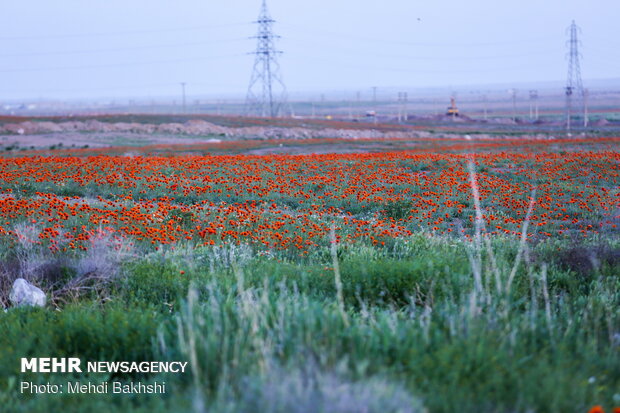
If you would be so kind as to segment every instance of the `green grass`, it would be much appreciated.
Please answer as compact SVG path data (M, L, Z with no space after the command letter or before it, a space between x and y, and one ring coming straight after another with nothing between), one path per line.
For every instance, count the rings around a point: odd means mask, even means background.
M596 403L610 407L619 396L620 382L620 267L612 262L580 274L556 261L573 245L533 245L529 265L521 265L510 293L496 293L488 255L483 254L485 294L472 301L473 283L464 243L445 238L419 236L388 247L350 246L338 250L346 314L339 312L329 249L317 250L313 256L293 260L284 256L264 256L242 247L177 248L126 261L104 300L94 294L56 309L12 309L0 316L0 400L7 411L52 411L66 405L69 412L115 407L118 411L316 411L345 411L365 403L371 411L423 411L421 405L433 412L584 411ZM97 380L166 380L169 394L162 396L27 396L18 394L19 380L65 383L68 375L21 375L17 370L19 357L77 356L87 360L188 360L192 371L184 375L92 377ZM495 262L505 280L519 245L514 239L500 238L492 240Z

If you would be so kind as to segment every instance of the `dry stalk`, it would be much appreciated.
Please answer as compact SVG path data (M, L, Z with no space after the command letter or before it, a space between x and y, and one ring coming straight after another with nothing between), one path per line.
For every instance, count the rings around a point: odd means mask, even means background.
M551 336L553 333L553 327L551 309L550 299L548 287L547 282L547 268L546 264L543 264L541 274L542 290L545 303L545 313Z
M531 194L530 201L527 213L525 218L523 224L521 231L521 237L519 247L512 270L507 281L506 288L506 293L509 294L513 280L516 275L517 270L526 246L527 235L527 231L532 212L535 204L536 189L534 188Z
M485 295L485 290L482 281L482 258L483 238L487 253L491 262L491 267L494 274L497 288L501 290L501 278L491 246L488 238L483 236L483 231L486 233L485 225L480 200L480 194L475 167L472 155L468 159L469 180L474 202L474 207L476 216L475 221L474 243L475 249L475 261L472 254L468 253L473 270L476 293L478 295Z
M349 323L347 315L345 311L342 284L341 279L338 259L337 254L337 239L335 233L335 227L332 223L330 230L331 252L333 266L334 272L335 283L338 303L342 318L346 326L348 327Z
M91 271L78 277L73 278L59 289L52 289L52 294L51 301L54 305L58 306L78 299L86 294L94 292L98 295L98 298L102 301L110 300L110 298L106 291L106 287L110 284L112 280L109 276L101 274L95 271Z

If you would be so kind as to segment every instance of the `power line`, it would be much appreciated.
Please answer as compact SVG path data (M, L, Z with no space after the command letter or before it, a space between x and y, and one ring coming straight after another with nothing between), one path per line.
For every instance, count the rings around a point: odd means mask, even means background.
M228 24L213 25L205 26L207 25L188 27L156 29L134 30L130 30L111 32L100 32L64 34L38 35L34 36L30 35L26 36L10 36L0 37L0 40L34 40L72 38L97 37L116 36L122 36L134 34L146 34L155 33L176 32L202 30L215 29L247 25L249 23L230 23Z
M9 89L2 88L3 93L14 93L18 92L46 94L47 93L65 93L88 92L111 91L143 90L144 89L152 90L155 88L162 88L166 87L170 93L178 87L179 83L177 82L162 82L158 83L153 83L137 84L133 83L129 84L125 83L114 83L111 85L103 87L85 87L63 88L41 88L25 89L23 88ZM190 82L195 86L204 86L210 88L217 86L237 87L238 83L224 83L216 81L211 82Z
M531 64L523 62L521 65L513 65L500 67L479 69L480 68L464 69L422 69L406 67L405 66L399 67L380 66L351 64L349 58L343 63L338 63L338 68L345 68L397 72L423 74L440 74L479 73L486 73L507 72L517 71L521 72L525 69L531 68ZM319 61L334 63L334 59L301 53L290 52L286 56L299 56L312 62ZM338 54L334 58L344 58L345 56Z
M116 84L112 86L101 87L61 88L43 89L39 88L33 89L25 89L21 88L17 89L1 89L6 93L24 92L29 93L59 93L90 92L106 91L117 90L137 90L176 86L178 83L167 83L133 84Z
M75 70L107 68L134 66L160 64L186 62L229 58L234 57L245 56L245 54L228 54L230 55L208 56L204 56L187 58L160 60L146 61L115 63L96 65L67 66L59 67L52 67L42 68L44 67L32 68L8 69L0 70L0 73L27 72L50 71Z
M300 28L313 36L328 36L331 40L334 36L367 42L380 43L384 44L389 43L397 45L427 46L434 47L440 46L459 47L499 46L506 46L518 44L524 44L539 43L548 39L543 37L536 38L505 41L481 42L430 42L417 42L389 39L384 39L375 37L361 36L349 33L331 31L327 30L318 30L314 27L311 28L306 26L282 23L283 26L299 29Z
M470 53L464 56L456 56L452 54L449 56L410 55L400 54L395 54L373 53L373 57L380 58L389 58L413 60L426 61L456 61L458 62L466 60L476 61L481 60L495 60L515 58L523 58L537 56L551 56L555 50L548 49L546 50L515 54L500 54L476 56ZM364 57L368 55L368 50L355 50L348 46L339 48L331 44L328 51L338 56L355 56ZM316 42L301 40L301 43L312 44L316 46ZM294 43L300 40L293 38Z
M173 43L167 44L149 45L130 47L111 48L101 49L89 49L68 51L46 52L31 52L8 54L0 55L0 58L13 57L42 56L67 55L78 54L104 53L108 52L129 51L154 49L174 47L193 46L197 46L213 44L218 44L246 40L245 38L237 38L233 39L229 39L199 42L195 42Z

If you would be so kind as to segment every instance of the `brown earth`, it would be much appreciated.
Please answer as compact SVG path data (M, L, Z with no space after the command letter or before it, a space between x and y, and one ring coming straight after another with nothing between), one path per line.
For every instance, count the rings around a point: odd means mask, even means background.
M45 121L26 121L18 123L7 123L0 127L0 134L17 135L33 135L75 132L106 133L125 133L153 135L158 134L167 134L197 136L215 136L235 138L247 138L270 139L274 138L297 139L325 137L340 138L374 138L391 137L395 138L424 137L429 133L422 131L397 131L383 132L372 129L353 130L349 129L314 129L298 127L287 128L254 126L234 128L221 126L202 120L190 120L183 123L166 123L160 124L120 122L114 123L107 123L96 120L53 122Z

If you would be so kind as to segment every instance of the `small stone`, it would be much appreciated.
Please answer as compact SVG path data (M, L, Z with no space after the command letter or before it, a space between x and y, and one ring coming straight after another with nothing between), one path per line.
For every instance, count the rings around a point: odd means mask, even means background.
M9 297L12 304L17 307L26 306L33 306L44 307L46 304L46 295L42 290L34 286L24 279L22 278L17 278L13 284Z

